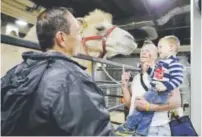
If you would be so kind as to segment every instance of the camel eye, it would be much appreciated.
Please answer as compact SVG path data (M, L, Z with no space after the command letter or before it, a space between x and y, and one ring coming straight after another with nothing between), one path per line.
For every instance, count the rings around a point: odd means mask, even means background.
M95 28L99 31L104 31L105 29L105 27L103 26L99 26Z

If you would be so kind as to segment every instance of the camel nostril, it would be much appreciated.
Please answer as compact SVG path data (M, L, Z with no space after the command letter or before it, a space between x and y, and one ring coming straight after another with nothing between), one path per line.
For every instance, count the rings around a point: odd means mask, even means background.
M125 37L133 41L134 41L134 38L130 35L124 35L124 37Z

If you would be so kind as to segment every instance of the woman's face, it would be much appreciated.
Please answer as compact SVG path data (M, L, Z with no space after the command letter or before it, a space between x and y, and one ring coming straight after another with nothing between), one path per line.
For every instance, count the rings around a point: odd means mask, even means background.
M145 46L141 49L140 54L140 62L143 63L151 61L152 57L150 51L150 49L146 46Z

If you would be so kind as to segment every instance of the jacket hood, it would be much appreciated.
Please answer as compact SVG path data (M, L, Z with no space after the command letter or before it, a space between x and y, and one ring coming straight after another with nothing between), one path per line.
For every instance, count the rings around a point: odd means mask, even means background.
M72 60L58 52L36 52L30 51L32 52L25 52L22 54L23 62L15 67L12 71L12 76L8 79L5 81L10 81L11 85L13 85L16 89L17 90L11 92L17 92L14 94L27 94L31 93L36 89L38 84L43 76L44 73L46 69L48 69L50 64L54 62L54 60L58 59L62 59L73 63L77 65L83 69L85 69L86 68L80 65L76 62Z

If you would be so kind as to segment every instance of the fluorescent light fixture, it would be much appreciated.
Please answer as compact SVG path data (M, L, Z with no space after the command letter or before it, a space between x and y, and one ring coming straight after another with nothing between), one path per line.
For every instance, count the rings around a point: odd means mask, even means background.
M21 26L26 26L28 23L22 20L16 20L15 23Z
M149 0L149 3L152 5L159 5L165 2L166 1L168 0Z

